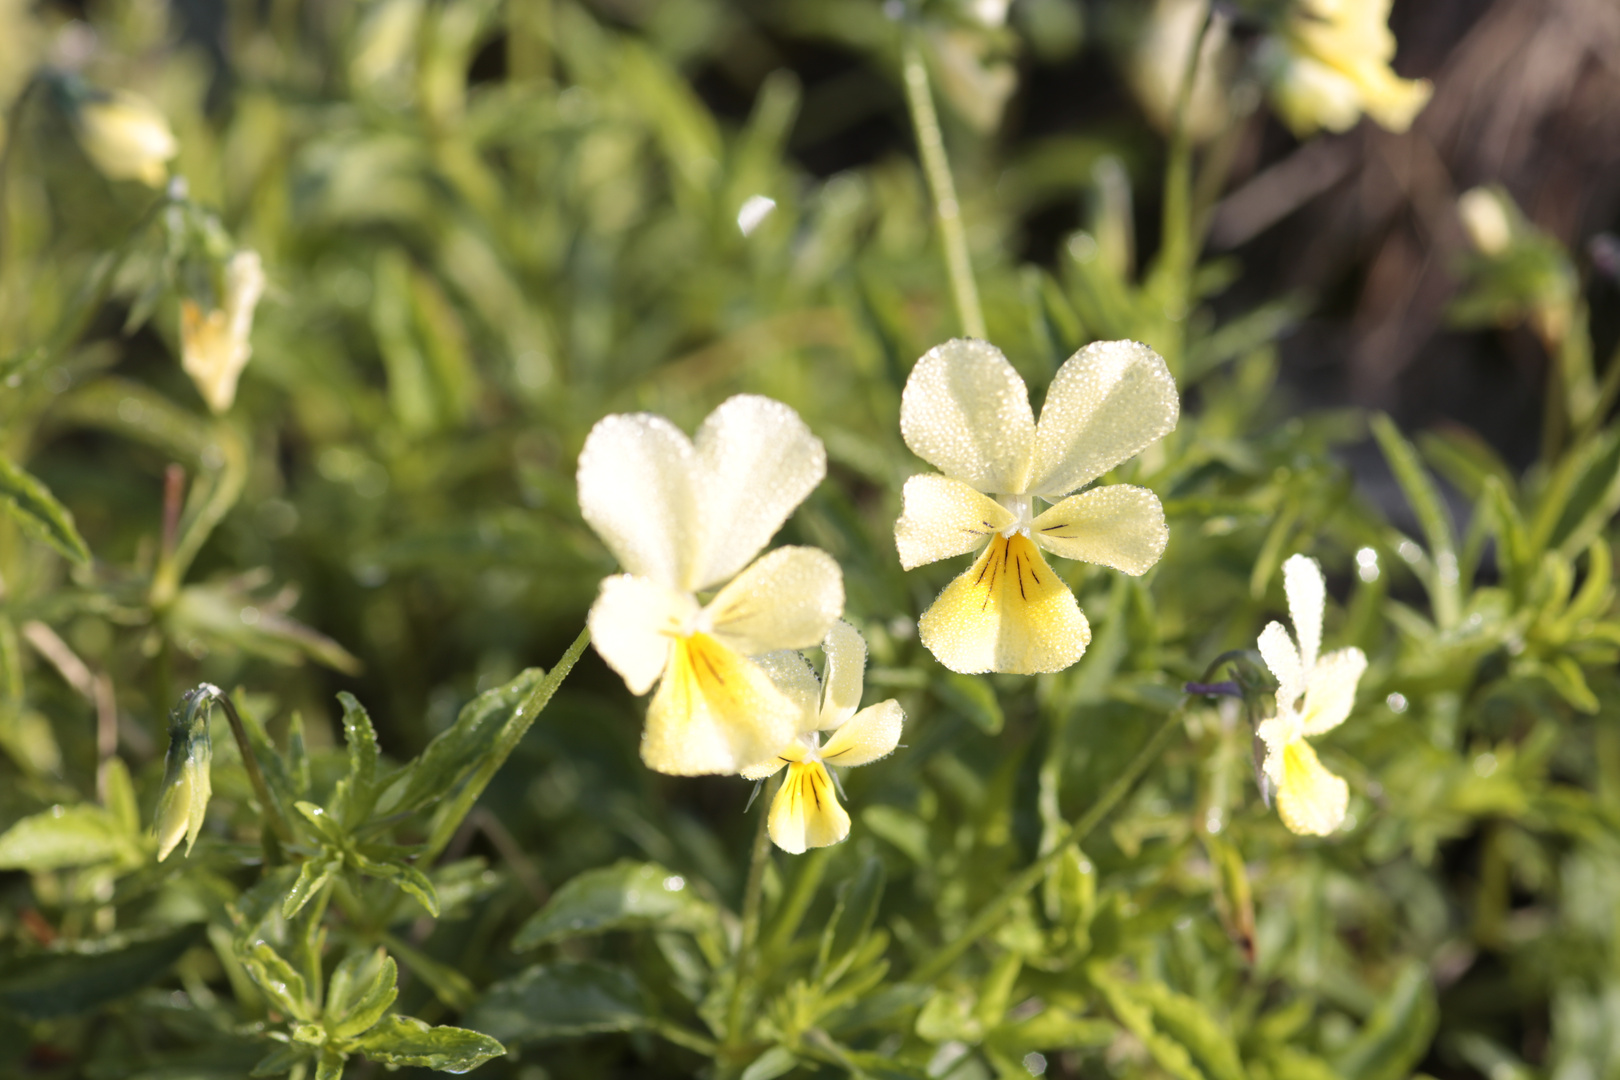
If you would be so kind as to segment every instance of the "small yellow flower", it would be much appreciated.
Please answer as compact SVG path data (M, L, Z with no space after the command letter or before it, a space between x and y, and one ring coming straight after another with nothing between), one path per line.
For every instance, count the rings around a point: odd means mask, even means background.
M1089 626L1068 586L1048 567L1041 550L1139 575L1157 562L1169 538L1161 503L1150 490L1119 484L1073 493L1174 429L1180 411L1176 388L1163 359L1145 345L1128 341L1093 343L1071 357L1056 374L1036 425L1025 385L999 350L983 341L957 338L931 350L915 365L903 393L901 431L909 447L944 474L913 476L905 485L895 540L905 569L984 548L972 567L949 585L919 621L920 639L943 665L958 672L1040 673L1062 670L1080 658L1090 640ZM1035 498L1054 504L1038 514Z
M169 739L164 778L156 814L155 826L158 842L158 860L163 861L184 838L188 856L204 821L211 792L211 743L208 728L208 720L214 687L205 687L190 692L170 714Z
M648 711L640 754L650 768L672 774L733 773L773 758L797 733L798 709L748 657L776 650L810 647L821 640L843 609L842 575L831 557L816 548L784 546L748 564L825 474L825 449L791 408L767 398L741 394L721 404L704 422L694 442L663 417L648 414L610 415L593 426L579 458L578 491L582 514L627 572L605 579L588 619L594 647L639 696L659 684ZM695 594L723 585L705 606Z
M162 113L144 97L125 91L115 91L92 99L80 106L77 116L77 131L80 143L87 155L100 171L110 179L132 179L160 188L168 178L167 162L178 153L178 143Z
M250 337L254 312L264 287L264 279L259 254L245 249L235 253L227 265L224 306L204 313L196 302L186 298L181 305L181 348L183 368L192 379L213 412L224 413L233 403L239 377L251 355Z
M1284 563L1284 581L1291 619L1298 637L1298 648L1280 623L1270 622L1259 637L1259 652L1280 685L1276 694L1277 714L1258 725L1257 733L1267 749L1262 771L1276 792L1280 817L1288 830L1301 835L1329 835L1343 824L1348 800L1348 784L1322 766L1306 738L1327 732L1346 720L1354 704L1356 687L1368 663L1364 654L1354 646L1319 657L1326 584L1317 561L1297 554Z
M1281 35L1270 43L1273 101L1282 119L1301 138L1322 127L1338 133L1350 129L1364 112L1386 129L1404 133L1433 93L1429 80L1402 80L1389 66L1397 45L1387 23L1391 0L1299 0Z
M848 837L850 817L840 804L827 766L854 767L882 758L896 749L905 715L893 698L857 712L863 691L866 644L854 626L839 620L821 644L825 655L824 683L820 683L802 655L796 652L776 652L758 658L758 663L799 710L797 738L781 750L773 761L741 771L749 779L762 780L787 767L788 773L770 808L768 826L771 840L788 853L801 854L809 848L835 844ZM823 731L832 733L825 744L820 743Z

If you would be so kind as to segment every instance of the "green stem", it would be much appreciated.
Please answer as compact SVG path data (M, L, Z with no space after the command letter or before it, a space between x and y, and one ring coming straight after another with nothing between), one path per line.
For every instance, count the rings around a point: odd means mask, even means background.
M1069 848L1082 842L1123 799L1183 724L1182 710L1178 707L1165 720L1124 771L1079 821L1059 835L1053 849L1025 868L988 904L979 912L962 932L938 951L906 981L925 985L933 983L972 945L999 925L1010 907L1039 883Z
M786 946L789 940L797 931L815 896L833 851L832 847L821 847L810 852L799 860L800 870L793 883L792 889L780 906L780 912L775 918L770 935L761 949L762 955L772 955Z
M761 809L753 845L749 874L745 889L740 938L735 964L735 977L727 1014L725 1046L736 1047L742 1040L745 1009L761 918L764 874L769 861L771 843L768 836L769 802L780 782L778 777L765 793L765 804Z
M652 1030L660 1036L670 1042L711 1058L715 1057L719 1048L713 1041L707 1038L671 1022L659 1020L653 1023Z
M293 842L293 833L281 813L279 804L272 796L253 750L244 724L233 702L216 686L204 683L199 689L223 707L253 789L262 806L264 820L284 846Z
M972 272L968 244L939 121L934 105L925 61L913 30L908 33L903 52L903 74L908 104L915 131L924 172L934 203L958 315L965 336L982 339L987 336L985 322Z

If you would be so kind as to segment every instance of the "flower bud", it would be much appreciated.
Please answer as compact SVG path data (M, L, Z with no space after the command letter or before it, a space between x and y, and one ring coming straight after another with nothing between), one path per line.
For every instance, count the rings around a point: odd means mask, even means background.
M161 862L185 837L187 856L202 826L211 792L211 745L208 729L208 719L213 696L219 692L214 687L205 685L187 693L170 715L169 734L170 741L165 764L165 774L156 814L155 828L159 844L158 858Z
M254 312L264 286L260 257L255 251L243 249L236 252L226 266L223 306L206 312L192 299L183 300L181 306L181 341L182 365L212 410L223 414L233 403L239 377L251 355L250 337Z
M108 178L138 180L154 188L163 186L168 176L167 162L178 153L178 143L162 113L147 99L126 91L96 94L79 104L77 111L77 130L80 143L88 157Z

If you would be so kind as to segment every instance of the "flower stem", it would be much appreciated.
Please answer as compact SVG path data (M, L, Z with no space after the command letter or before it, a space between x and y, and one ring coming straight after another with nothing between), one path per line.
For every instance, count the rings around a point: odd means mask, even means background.
M939 121L934 105L926 66L914 29L908 32L903 52L903 73L907 99L925 175L934 203L958 315L965 337L986 338L986 327L972 271L967 240Z
M765 804L761 810L752 850L750 868L744 895L741 932L735 962L736 972L727 1014L725 1045L728 1049L737 1046L742 1040L745 1006L752 974L754 955L760 929L764 874L769 863L770 843L767 828L770 800L780 782L779 778L774 780L765 794Z
M215 685L204 683L198 689L221 705L225 713L244 766L256 796L261 803L263 818L282 845L293 843L294 836L281 811L280 805L272 795L258 762L245 726L233 702Z
M1074 825L1059 833L1052 849L1032 863L1010 881L996 897L979 912L962 932L940 949L906 981L926 985L940 978L967 949L999 924L1012 904L1037 885L1070 848L1081 843L1123 799L1183 724L1182 708L1176 708L1167 718L1110 787Z

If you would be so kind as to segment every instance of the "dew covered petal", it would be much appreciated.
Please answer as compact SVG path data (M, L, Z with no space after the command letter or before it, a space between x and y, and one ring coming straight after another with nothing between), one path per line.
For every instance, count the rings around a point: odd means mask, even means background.
M1338 830L1345 818L1348 802L1348 784L1322 766L1313 748L1301 738L1286 744L1282 749L1282 779L1278 786L1277 803L1279 814L1285 826L1295 834L1326 836Z
M947 475L988 493L1019 493L1025 491L1035 426L1025 384L1000 351L988 343L977 339L953 339L931 349L915 364L902 394L901 429L906 444L919 456Z
M1291 619L1299 646L1301 666L1307 673L1313 668L1319 655L1326 595L1324 575L1317 561L1300 553L1288 558L1283 567L1284 583Z
M1034 436L1032 469L1026 491L1052 498L1061 498L1128 459L1175 428L1179 415L1179 396L1164 360L1148 346L1132 341L1094 342L1073 355L1058 371L1047 394Z
M846 621L838 620L823 640L822 647L825 658L825 678L817 728L824 730L836 728L848 721L859 707L864 687L864 670L867 657L867 645L858 630Z
M891 754L897 746L904 722L904 712L896 700L889 699L862 710L836 730L821 751L821 758L827 765L855 768Z
M696 601L651 579L629 575L616 575L605 578L587 619L594 648L623 679L633 694L647 694L666 667L674 638L698 611Z
M680 591L693 590L701 523L697 518L693 476L697 461L696 452L685 434L663 417L643 413L606 416L593 427L580 454L577 477L579 503L584 518L628 573L649 578Z
M666 673L650 703L641 745L641 758L650 769L673 775L732 773L769 761L786 747L796 734L800 709L773 685L765 671L705 633L675 639Z
M796 731L803 735L818 729L822 686L808 660L798 651L785 649L765 653L751 658L753 663L764 671L774 686L801 711Z
M1293 641L1280 623L1273 621L1264 628L1258 640L1258 648L1266 665L1279 685L1275 697L1279 711L1292 709L1304 689L1304 673L1298 652Z
M907 569L977 550L989 535L1014 523L1015 516L999 503L961 481L934 474L912 476L904 485L902 515L895 525L896 543L903 568Z
M1077 661L1090 641L1089 626L1068 586L1052 571L1030 539L1016 533L1010 537L996 536L968 571L953 580L918 622L921 641L946 668L963 673L999 672L1025 674L1059 671Z
M1105 566L1139 576L1156 564L1165 549L1169 536L1162 505L1153 491L1125 484L1095 488L1062 500L1034 519L1030 526L1030 536L1039 546L1062 557Z
M826 475L825 448L791 407L760 395L736 395L712 411L696 435L695 446L699 462L701 517L704 529L701 557L697 561L692 589L709 589L735 575L766 545L791 514Z
M1302 711L1301 728L1303 734L1312 736L1321 734L1341 724L1353 709L1358 683L1367 666L1366 656L1360 649L1352 647L1330 653L1320 658L1309 674Z
M820 643L842 611L844 596L841 572L830 555L816 548L789 546L768 552L724 587L706 607L705 614L716 638L743 655L752 656L779 649L807 648Z
M772 804L768 824L769 835L776 845L791 854L801 854L809 848L826 846L840 842L848 836L851 819L838 802L829 774L819 762L792 764Z

